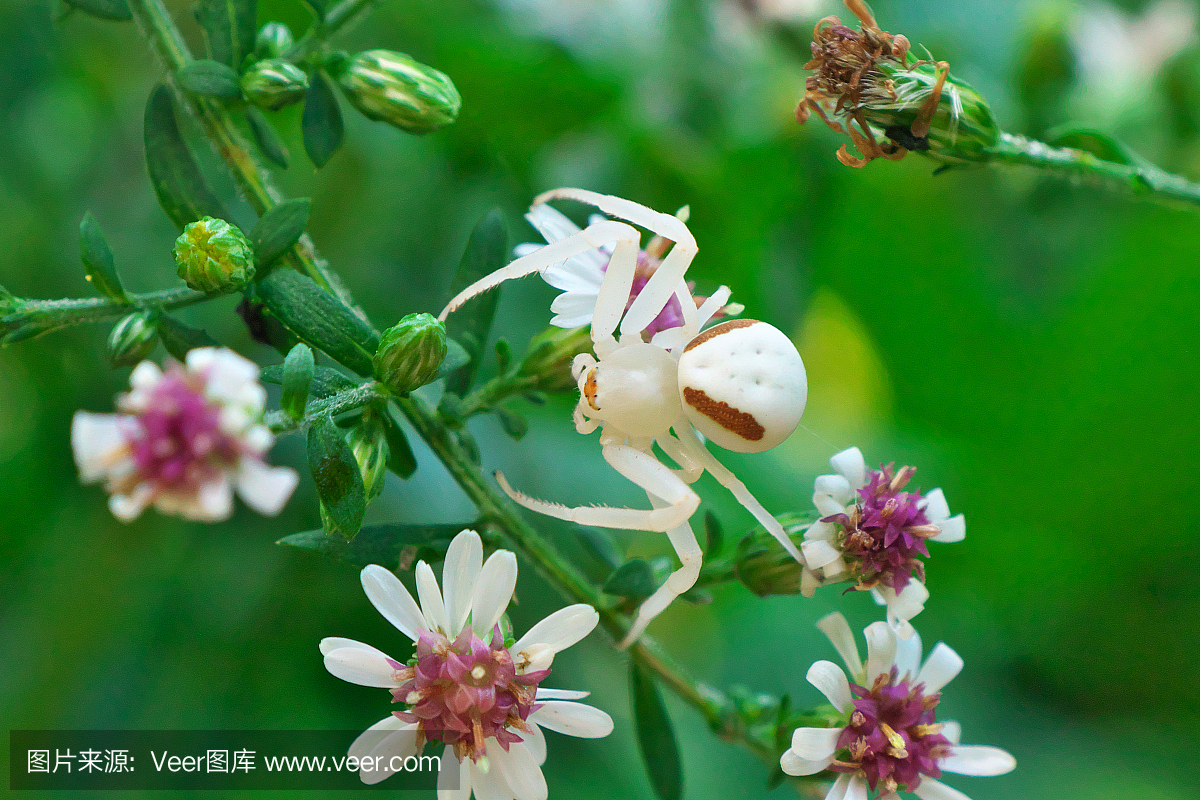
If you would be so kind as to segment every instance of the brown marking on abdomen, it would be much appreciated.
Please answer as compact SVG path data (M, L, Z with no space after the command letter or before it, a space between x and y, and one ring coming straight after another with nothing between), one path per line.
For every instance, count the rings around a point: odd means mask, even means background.
M688 405L715 422L723 428L749 441L760 441L765 433L764 427L759 424L753 415L741 411L722 401L715 401L703 391L689 387L683 387L683 396Z
M687 352L713 338L734 329L748 327L757 323L760 321L745 319L737 319L723 322L708 329L697 336L685 347L684 352Z

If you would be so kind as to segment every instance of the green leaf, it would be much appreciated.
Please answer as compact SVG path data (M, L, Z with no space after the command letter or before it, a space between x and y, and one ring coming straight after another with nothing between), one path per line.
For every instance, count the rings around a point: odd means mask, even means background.
M341 373L328 367L322 366L315 366L313 378L308 391L310 398L323 399L334 395L339 392L354 388L359 384ZM265 383L283 386L284 365L270 365L262 369L260 373L260 380Z
M158 320L158 331L159 337L169 354L180 361L184 360L188 351L202 347L216 347L220 345L206 331L189 326L172 317L164 315Z
M329 525L329 532L340 534L347 539L353 538L359 531L366 508L365 490L360 470L349 444L327 414L315 420L309 428L307 440L307 451L310 470Z
M679 751L672 725L653 677L635 659L631 664L631 682L633 713L639 746L648 771L651 784L657 796L663 800L681 800L683 793L683 777Z
M605 593L635 601L639 601L653 594L658 588L652 568L648 562L640 558L635 558L621 565L609 578L601 588Z
M244 59L253 49L257 26L257 0L199 0L193 11L203 30L210 58L236 69L240 68Z
M327 2L326 0L303 0L304 5L308 7L309 9L318 20L324 20L326 12Z
M704 524L706 535L706 542L705 555L708 557L713 557L719 554L724 544L723 532L719 521L711 511L706 511L704 520Z
M297 344L288 354L283 364L281 406L284 411L295 420L303 419L315 370L315 359L312 350L304 344Z
M237 74L229 65L211 60L196 60L187 64L178 71L177 76L184 89L194 94L229 99L240 97L241 89Z
M1047 142L1056 147L1068 147L1089 153L1102 160L1129 166L1146 166L1150 163L1134 153L1121 141L1109 134L1095 129L1071 123L1059 126L1047 132Z
M92 16L112 21L128 21L133 18L126 0L65 0L69 5Z
M258 292L266 307L290 330L304 342L326 353L340 363L363 376L371 376L373 372L372 358L379 344L379 338L365 322L336 298L316 285L312 280L289 269L276 269L258 284Z
M119 300L127 299L116 270L113 255L98 224L91 214L86 212L80 224L81 259L86 268L87 278L101 294Z
M447 321L447 335L461 344L469 358L469 365L446 378L446 390L464 396L473 383L478 372L480 358L488 338L499 298L499 290L493 290L472 299L450 315ZM502 213L497 209L488 213L473 229L451 286L451 296L456 295L465 288L508 263L509 257L508 236Z
M517 442L524 437L528 430L528 424L523 415L504 406L498 406L495 411L504 432Z
M581 544L585 552L595 560L601 567L607 567L604 574L609 575L620 566L624 560L624 556L617 546L612 536L607 530L588 527L581 527L578 532Z
M389 448L388 469L403 479L407 479L416 471L417 465L412 449L401 426L389 407L382 415L384 426L384 432Z
M503 374L507 373L512 361L513 352L511 346L505 339L501 338L496 342L495 349L499 373Z
M304 145L311 161L318 168L322 168L342 144L344 133L343 118L330 80L323 72L317 71L310 76L310 85L305 97L305 104L302 116L302 128Z
M289 153L281 137L263 113L257 108L251 106L246 108L246 116L258 147L263 156L271 162L282 169L287 169L289 162Z
M158 85L151 94L145 112L145 143L147 166L151 182L162 208L180 230L204 216L227 220L230 216L219 199L213 194L183 139L177 122L171 90L166 85Z
M262 268L274 262L295 244L304 233L310 213L311 203L310 198L297 198L280 203L265 212L252 229L248 237L254 249L257 267Z
M451 539L465 528L473 527L474 523L433 525L404 525L392 524L363 527L354 539L347 541L344 537L330 535L320 530L297 533L278 540L277 544L314 551L359 567L377 564L389 569L406 568L418 558L429 561L442 557Z
M451 339L447 339L447 353L445 358L439 368L437 375L438 378L443 378L458 369L464 366L470 361L470 357L464 347Z

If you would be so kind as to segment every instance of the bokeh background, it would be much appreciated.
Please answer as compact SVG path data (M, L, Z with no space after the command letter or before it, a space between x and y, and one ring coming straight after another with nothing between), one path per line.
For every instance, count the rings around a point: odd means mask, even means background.
M520 215L537 191L569 184L625 196L668 212L688 203L700 253L690 272L702 291L726 282L748 312L791 333L807 364L811 395L803 429L770 454L723 457L772 511L808 508L813 478L834 451L857 443L872 461L916 464L921 487L941 486L970 523L965 543L934 547L928 570L932 600L917 621L927 643L946 640L968 663L943 699L946 715L963 720L967 740L1000 745L1017 755L1019 770L1004 778L951 780L974 798L1194 798L1200 701L1200 596L1197 592L1200 413L1200 216L1016 171L968 171L939 176L918 156L853 171L834 160L838 138L820 125L793 122L812 23L842 9L832 0L385 0L339 42L350 51L378 46L407 52L453 76L465 102L457 125L419 139L347 111L347 144L319 174L303 156L296 108L275 117L293 153L292 168L275 176L288 194L314 198L310 233L378 324L441 307L469 229L492 206L505 211L514 242L536 238ZM273 521L240 510L230 522L204 527L148 514L130 526L112 520L101 488L78 486L67 437L74 410L108 411L128 372L106 368L103 328L80 328L0 351L0 722L4 728L361 728L388 713L386 694L340 682L323 670L316 643L326 635L352 636L402 655L401 637L366 603L353 568L273 544L282 535L319 526L311 484ZM131 24L103 22L41 2L0 5L0 280L18 296L87 296L75 230L88 209L106 230L127 285L138 291L178 285L169 251L177 232L158 207L145 174L140 120L159 67ZM1107 128L1165 167L1200 178L1200 61L1196 5L1178 0L996 3L989 0L877 0L880 24L928 47L986 95L1006 130L1034 135L1072 119ZM811 661L834 656L811 623L836 607L859 628L879 616L865 595L758 598L736 585L719 588L711 606L674 605L650 630L701 678L818 701L802 677ZM631 729L624 660L600 632L556 661L553 685L587 688L617 722L615 735L598 743L551 735L548 777L552 797L651 797ZM645 503L601 461L595 439L573 433L569 396L528 412L529 436L513 443L490 416L471 423L486 462L531 494L568 503ZM749 755L710 737L697 714L668 698L683 745L688 799L761 796L768 772ZM369 521L460 522L473 510L430 454L418 448L419 470L408 482L392 476ZM505 287L496 332L520 347L547 322L553 291L535 279ZM280 362L273 350L251 343L228 298L182 315L263 364ZM520 631L562 603L525 562L514 621ZM752 526L749 516L707 477L699 490L731 536ZM309 18L298 1L260 0L260 21L283 20L302 33ZM202 156L241 223L254 218L210 153ZM273 460L305 470L300 440L280 441ZM661 536L625 538L633 554L669 553ZM184 2L169 3L195 48L200 38ZM533 522L566 544L574 531L539 518Z

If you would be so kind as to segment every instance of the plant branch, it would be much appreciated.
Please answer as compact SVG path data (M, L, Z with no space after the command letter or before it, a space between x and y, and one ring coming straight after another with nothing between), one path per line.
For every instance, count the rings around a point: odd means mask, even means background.
M140 294L127 294L125 299L117 299L108 297L53 300L11 299L11 312L0 318L0 324L13 327L28 326L39 328L43 332L73 326L110 320L138 310L165 310L190 306L220 296L224 293L205 293L183 287Z
M276 434L292 432L306 427L322 415L336 415L368 406L388 397L387 390L376 382L369 382L358 386L306 404L304 419L296 420L282 411L275 411L268 414L266 422L271 431Z
M349 26L364 11L376 4L380 0L344 0L327 12L323 20L316 24L283 54L284 58L294 62L303 60L314 51L330 36Z

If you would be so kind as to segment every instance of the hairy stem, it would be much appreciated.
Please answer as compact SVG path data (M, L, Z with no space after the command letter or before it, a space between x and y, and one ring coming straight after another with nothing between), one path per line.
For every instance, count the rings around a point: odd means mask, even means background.
M322 399L316 400L307 404L303 419L296 420L282 411L275 411L267 415L267 426L276 434L286 433L304 428L323 415L335 415L365 407L387 398L388 394L386 389L376 382L369 382Z
M125 300L108 297L52 300L38 300L20 299L10 314L3 319L9 324L30 324L51 329L105 321L117 318L137 310L163 310L186 307L220 296L221 292L209 294L183 287L140 294L128 294Z

